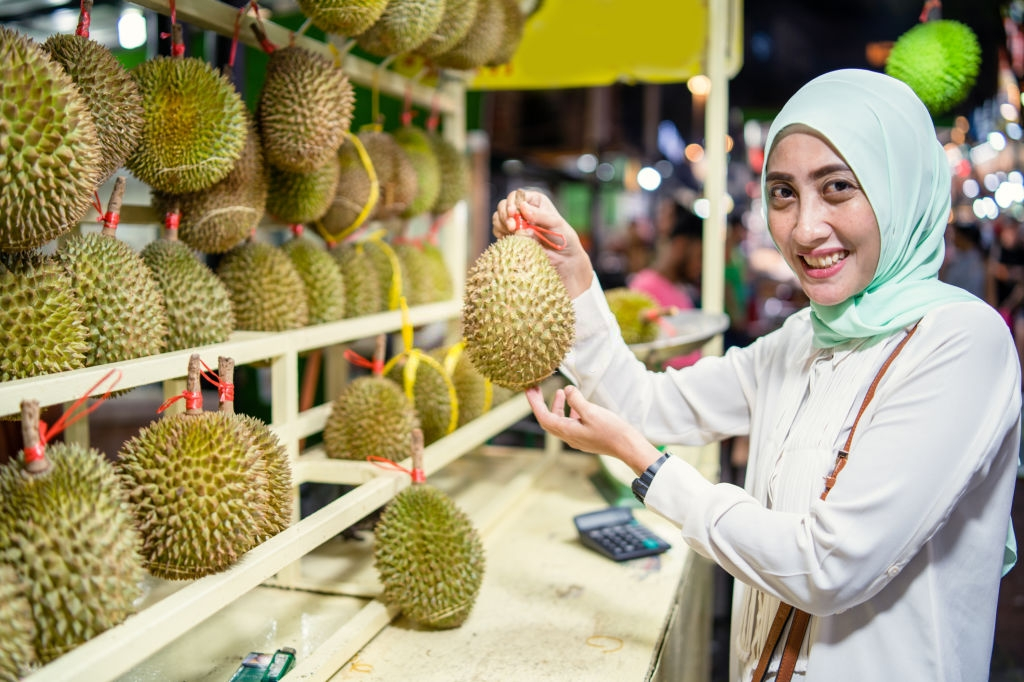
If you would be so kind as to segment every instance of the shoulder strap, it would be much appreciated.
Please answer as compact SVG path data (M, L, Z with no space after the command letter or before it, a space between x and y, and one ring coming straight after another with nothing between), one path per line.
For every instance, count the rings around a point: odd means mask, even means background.
M783 602L780 604L752 678L753 682L763 682L768 666L781 638L786 623L793 615L793 622L787 637L778 673L774 682L790 682L810 618L808 613ZM825 487L819 499L825 500L835 484L837 477L846 464L856 429L883 376L918 327L916 323L893 350L878 371L867 391L853 423L843 448L839 451L832 473L826 477Z

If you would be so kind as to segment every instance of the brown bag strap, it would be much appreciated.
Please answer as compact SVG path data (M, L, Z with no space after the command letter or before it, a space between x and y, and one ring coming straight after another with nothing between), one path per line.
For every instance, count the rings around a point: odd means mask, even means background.
M753 682L763 682L768 666L777 647L786 623L793 614L793 622L787 637L775 682L790 682L810 618L808 613L783 602L780 604L752 678ZM917 328L916 323L893 350L876 374L861 404L843 448L838 452L833 471L825 480L825 487L819 499L825 500L833 487L839 474L846 464L856 429L883 376L896 357L902 350Z

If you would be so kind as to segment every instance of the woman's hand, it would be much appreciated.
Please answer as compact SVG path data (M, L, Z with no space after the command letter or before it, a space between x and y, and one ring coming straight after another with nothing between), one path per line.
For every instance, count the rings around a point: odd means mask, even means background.
M547 196L536 190L516 190L500 201L492 217L492 233L499 239L517 231L516 215L521 215L523 222L544 229L543 240L533 230L523 229L518 232L536 239L546 246L549 258L562 280L571 298L575 298L591 286L594 273L589 257L582 245L578 235L559 213ZM560 249L550 247L545 241L564 246Z
M570 385L556 391L549 409L538 386L527 388L525 393L538 422L546 431L559 438L571 447L586 452L611 455L623 461L638 475L661 456L660 452L633 427L609 410L587 401L576 387ZM568 405L569 411L568 417L565 412Z

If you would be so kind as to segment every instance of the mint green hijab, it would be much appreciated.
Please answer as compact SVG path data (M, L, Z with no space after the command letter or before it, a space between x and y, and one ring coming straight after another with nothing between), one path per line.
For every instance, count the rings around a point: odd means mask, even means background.
M944 235L951 206L951 177L945 152L937 139L930 113L908 85L894 78L868 70L847 69L830 72L808 82L786 104L769 128L765 158L769 159L773 145L788 126L800 123L820 133L852 168L874 211L881 233L881 251L875 276L864 291L834 306L811 303L815 347L830 347L852 339L886 336L915 322L931 309L947 303L975 298L964 290L937 280L944 255ZM766 196L762 174L762 196Z
M938 272L944 257L944 235L951 207L951 176L945 152L935 136L934 124L925 106L905 83L883 74L865 70L848 69L829 72L806 83L786 104L770 126L764 154L768 160L774 143L788 126L802 123L827 139L856 175L875 213L881 235L881 251L875 276L864 291L832 307L810 302L815 347L830 347L852 339L887 336L917 321L931 309L954 301L976 300L967 290L938 281ZM1004 576L1017 560L1013 524L1009 525L1004 553ZM761 179L762 197L766 197L764 173ZM767 224L767 202L763 211Z

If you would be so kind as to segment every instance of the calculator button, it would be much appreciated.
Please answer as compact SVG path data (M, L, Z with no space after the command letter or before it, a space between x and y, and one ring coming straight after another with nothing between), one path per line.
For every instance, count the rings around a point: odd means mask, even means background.
M643 541L643 546L649 549L654 549L658 547L658 542L653 539L649 538L645 538Z

